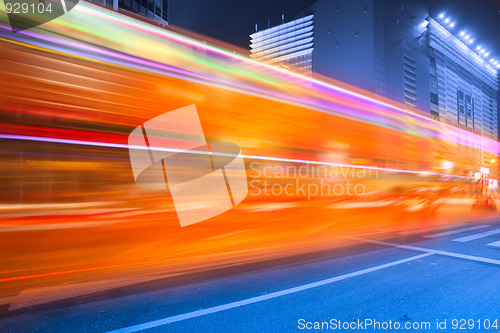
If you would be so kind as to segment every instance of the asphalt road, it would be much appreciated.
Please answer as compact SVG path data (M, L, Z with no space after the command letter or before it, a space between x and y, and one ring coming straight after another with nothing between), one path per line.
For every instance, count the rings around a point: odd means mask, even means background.
M316 322L329 331L376 332L396 331L395 327L401 327L400 331L417 332L498 332L494 321L500 324L500 223L494 220L441 226L419 234L403 235L390 234L352 239L348 246L287 257L178 276L152 276L149 281L139 281L111 289L91 292L43 304L5 305L0 309L0 332L52 331L57 332L104 332L108 331L131 332L141 330L157 332L264 332L311 331ZM442 329L436 328L438 321Z

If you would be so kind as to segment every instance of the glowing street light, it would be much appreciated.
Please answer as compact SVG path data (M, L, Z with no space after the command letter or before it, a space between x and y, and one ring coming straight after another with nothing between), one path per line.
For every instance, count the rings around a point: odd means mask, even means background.
M442 12L439 16L439 18L442 18L440 19L444 18L444 14Z

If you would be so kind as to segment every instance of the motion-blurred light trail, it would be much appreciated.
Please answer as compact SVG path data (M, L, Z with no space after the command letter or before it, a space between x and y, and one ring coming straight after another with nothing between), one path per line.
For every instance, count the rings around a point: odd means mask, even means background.
M206 43L81 1L72 11L46 24L14 34L9 31L5 17L0 15L0 117L0 171L1 195L0 229L17 231L0 233L0 299L12 300L22 290L42 305L45 298L36 293L40 288L55 294L59 285L95 282L112 284L118 279L198 273L351 245L350 236L393 234L435 233L434 228L445 229L449 223L487 216L492 212L471 209L483 197L491 201L497 192L487 184L478 172L490 169L490 179L498 178L496 164L499 142L427 118L423 112L320 76L309 78L284 69L262 64L218 46L217 41ZM181 229L169 191L144 190L135 184L128 153L127 135L141 124L167 111L195 103L207 142L230 142L239 146L248 168L249 194L234 210ZM189 130L179 132L179 142L154 145L153 150L177 153L181 145L190 140ZM313 196L302 189L345 188L353 184L364 190L352 195L345 191ZM327 175L315 173L311 166L324 168ZM188 164L179 163L180 172L188 173ZM81 226L87 223L87 227L64 228L59 226ZM303 174L292 172L301 168L307 171ZM339 169L356 172L332 172Z
M483 138L477 135L430 119L424 116L350 90L315 79L304 77L284 69L278 69L220 49L147 24L132 21L124 16L119 19L128 23L128 29L116 31L116 26L117 14L99 10L93 5L83 3L64 17L42 27L54 25L59 28L57 33L70 37L69 32L79 28L84 41L92 41L96 46L83 45L64 39L48 37L31 32L18 33L36 39L30 43L49 52L55 51L68 56L86 59L123 68L153 72L158 74L193 80L227 89L240 91L311 108L315 110L336 114L421 136L442 140L446 140L473 147L480 141L481 149L499 153L498 143L490 139ZM308 98L298 98L292 94L285 94L270 88L280 87L304 93L308 90L313 90L313 97L326 96L335 98L335 107L329 102ZM115 51L101 48L107 46L106 38L110 38L109 43L116 44L116 40L129 40L129 44L146 45L138 52L130 48L123 49L123 44L118 44ZM85 21L81 15L85 15L88 20L98 17L103 30L88 27L83 28L67 17ZM225 80L219 76L210 75L213 70L223 72L229 72L233 76L243 81ZM206 50L206 57L198 56L185 46ZM150 37L155 36L166 42L160 46L159 41ZM168 66L162 59L161 54L165 55L168 60ZM197 71L185 71L192 66L196 66ZM149 53L151 48L160 51L156 54ZM113 37L103 31L115 31ZM261 73L263 68L272 74ZM264 89L257 87L263 84L268 87ZM292 78L300 78L301 82L297 82Z
M173 148L149 146L142 146L123 144L108 143L91 141L75 140L52 138L15 135L8 135L0 134L0 139L22 140L40 142L44 142L68 144L82 145L87 146L104 147L128 149L149 150L163 152L182 153L200 155L214 155L228 157L232 157L234 155L217 152L212 152L192 150L186 150ZM419 171L385 168L361 165L335 163L309 160L291 159L275 157L251 155L242 154L241 157L253 160L262 160L294 163L331 166L336 167L382 171L398 173L404 173L441 176L446 177L452 177L468 179L472 179L474 177L435 173L427 171Z

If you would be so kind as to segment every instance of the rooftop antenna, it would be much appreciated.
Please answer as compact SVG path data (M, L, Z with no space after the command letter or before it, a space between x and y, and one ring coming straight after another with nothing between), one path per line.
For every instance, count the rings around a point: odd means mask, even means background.
M258 30L258 23L255 23L255 32L259 31Z
M281 17L282 23L284 23L284 14L282 14Z

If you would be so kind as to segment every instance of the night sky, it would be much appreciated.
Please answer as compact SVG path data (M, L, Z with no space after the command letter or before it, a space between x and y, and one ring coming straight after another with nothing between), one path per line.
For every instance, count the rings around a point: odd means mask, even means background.
M267 27L269 18L271 27L281 23L281 15L285 14L285 23L292 19L315 0L245 0L241 1L235 0L169 0L169 20L172 25L217 39L245 49L249 49L249 35L255 31L255 23L258 23L259 31ZM452 31L456 36L462 30L466 30L475 41L474 46L481 45L487 48L492 56L500 60L500 0L418 0L425 4L429 10L430 15L435 18L443 11L457 24Z

